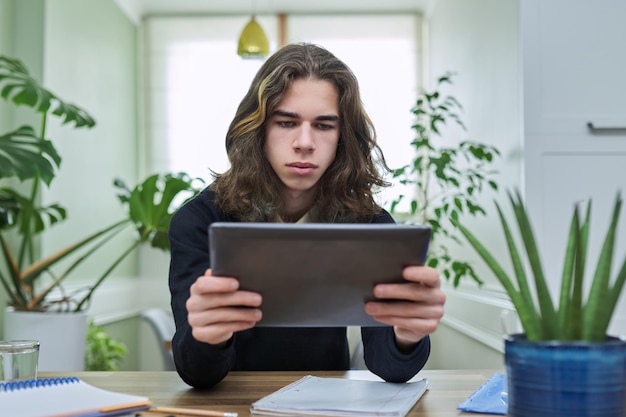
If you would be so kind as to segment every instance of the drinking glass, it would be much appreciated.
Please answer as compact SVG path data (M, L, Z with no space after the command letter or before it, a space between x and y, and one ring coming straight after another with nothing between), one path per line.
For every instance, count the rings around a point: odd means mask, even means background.
M39 341L35 340L10 340L6 341L0 341L0 382L11 382L15 381L36 379L37 375L39 348Z

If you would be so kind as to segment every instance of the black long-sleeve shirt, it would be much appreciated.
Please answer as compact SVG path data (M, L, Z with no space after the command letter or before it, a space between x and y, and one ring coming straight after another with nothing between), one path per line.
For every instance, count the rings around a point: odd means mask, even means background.
M186 383L197 388L208 388L218 383L232 370L348 370L350 361L346 327L318 328L284 328L258 327L236 333L226 346L219 347L198 341L193 337L187 319L186 301L190 294L190 285L210 267L208 247L208 227L214 221L238 221L225 215L214 203L214 193L207 188L179 209L172 219L169 232L171 259L169 281L172 309L176 325L176 331L172 345L177 372ZM361 328L365 362L369 370L388 381L404 382L413 377L425 364L430 352L430 340L426 336L410 353L403 353L397 348L392 326ZM384 210L372 223L393 223L393 218Z

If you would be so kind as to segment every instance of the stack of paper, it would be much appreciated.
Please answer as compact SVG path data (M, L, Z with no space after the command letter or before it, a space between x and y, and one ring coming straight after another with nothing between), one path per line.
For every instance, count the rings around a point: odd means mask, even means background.
M361 417L373 416L384 417L404 417L421 397L428 387L427 379L408 383L395 383L337 378L325 378L308 375L293 383L267 396L252 404L251 413L256 414L282 416L300 416L298 415Z

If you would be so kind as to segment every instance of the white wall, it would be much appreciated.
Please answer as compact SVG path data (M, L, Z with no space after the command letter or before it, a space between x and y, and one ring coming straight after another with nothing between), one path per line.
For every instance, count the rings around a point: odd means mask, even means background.
M0 0L0 55L10 55L12 51L11 39L13 6L12 0ZM0 104L0 132L3 133L9 131L10 127L10 106L6 105L3 100Z
M456 97L464 107L463 119L467 127L467 138L496 146L502 154L497 167L500 173L497 180L500 185L500 193L485 193L482 206L488 210L489 217L476 219L464 219L465 223L487 243L500 238L498 224L494 220L495 209L493 199L503 200L506 190L521 187L521 115L518 6L518 0L439 0L427 18L427 73L431 81L448 70L458 73L448 92ZM433 335L433 351L428 368L472 368L489 367L498 368L502 366L501 349L501 314L511 310L510 305L501 295L499 286L472 250L466 245L455 252L467 259L476 259L475 265L486 285L478 291L473 283L462 284L458 289L446 288L448 299L442 328Z
M13 0L0 0L0 54L10 54L12 49L11 34L12 29L13 13Z
M51 118L48 133L55 143L63 159L61 168L51 187L44 194L44 201L62 203L68 209L68 221L61 226L53 228L43 236L42 250L48 253L74 242L123 218L124 212L115 194L113 179L118 176L133 187L137 179L136 46L136 28L112 1L48 0L46 4L44 29L44 84L64 99L86 109L97 121L94 129L77 129L61 125L59 120ZM104 270L133 240L129 234L109 246L99 250L92 263L75 272L75 276L85 275L92 281L96 273ZM136 262L128 262L115 271L114 276L130 276L136 273Z

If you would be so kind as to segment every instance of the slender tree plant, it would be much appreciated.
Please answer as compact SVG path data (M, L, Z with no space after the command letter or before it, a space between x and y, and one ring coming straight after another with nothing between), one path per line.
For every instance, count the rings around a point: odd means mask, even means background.
M429 225L432 230L432 242L429 249L427 264L439 270L447 280L452 280L456 288L463 277L469 277L481 285L482 282L469 262L452 255L449 246L449 242L461 243L454 225L448 219L457 219L460 214L485 215L486 213L479 200L480 193L487 189L499 189L495 178L497 171L492 167L500 152L496 147L474 141L464 140L454 144L445 144L442 135L444 127L451 123L458 126L465 131L466 127L461 119L462 106L454 96L442 94L442 87L453 82L454 73L447 73L437 79L437 88L433 91L420 93L412 112L416 118L412 128L416 134L411 143L415 156L411 163L395 170L392 177L396 183L411 186L412 191L411 195L402 194L390 203L390 211L399 221ZM399 208L404 200L408 200L409 212L403 212Z

